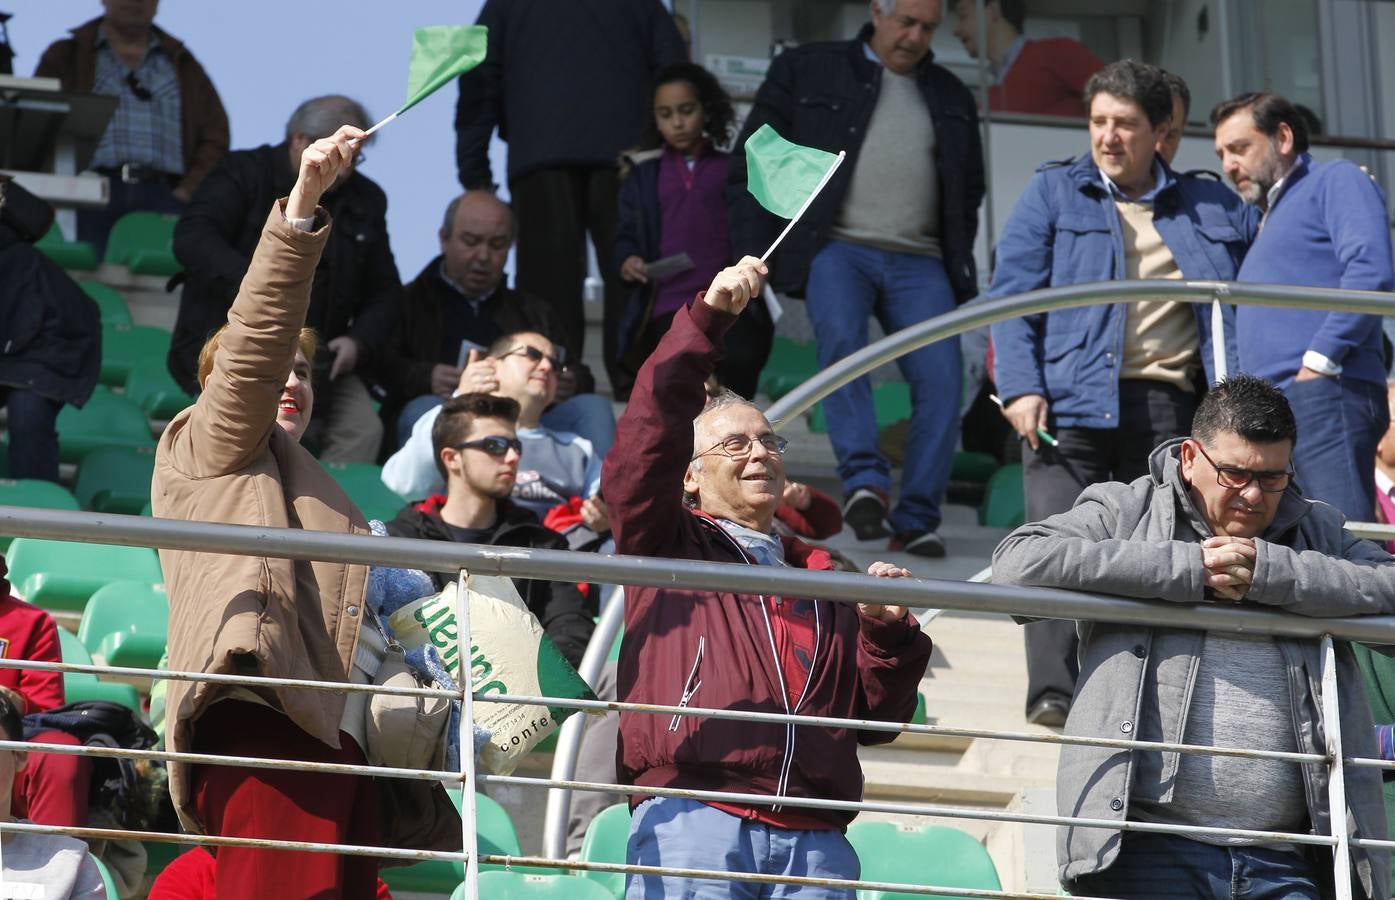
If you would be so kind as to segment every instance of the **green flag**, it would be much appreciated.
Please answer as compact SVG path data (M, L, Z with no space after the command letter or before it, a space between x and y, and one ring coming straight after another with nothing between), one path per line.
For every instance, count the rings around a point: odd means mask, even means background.
M817 191L825 176L838 160L838 155L792 143L781 137L769 124L765 124L747 139L745 144L748 190L764 208L785 219L795 219L810 196Z
M488 29L484 26L429 26L415 29L408 81L407 99L396 113L405 112L448 82L479 65L486 56Z

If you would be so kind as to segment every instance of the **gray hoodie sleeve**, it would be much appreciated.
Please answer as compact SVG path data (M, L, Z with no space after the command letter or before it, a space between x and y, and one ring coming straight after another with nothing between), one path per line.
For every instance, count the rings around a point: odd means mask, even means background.
M1068 589L1139 599L1159 599L1182 603L1202 603L1204 583L1199 545L1173 540L1137 540L1132 537L1140 519L1148 510L1150 489L1138 481L1132 485L1105 483L1086 488L1071 510L1015 529L996 549L992 563L992 579L995 583Z
M1297 551L1268 541L1255 540L1257 556L1253 583L1245 599L1310 617L1336 617L1395 613L1395 559L1374 542L1358 539L1343 528L1341 535L1342 558L1314 550Z

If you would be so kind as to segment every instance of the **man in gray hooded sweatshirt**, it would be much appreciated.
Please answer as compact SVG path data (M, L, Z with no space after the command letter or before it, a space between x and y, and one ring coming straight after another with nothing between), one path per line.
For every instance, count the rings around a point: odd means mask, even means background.
M1249 603L1316 618L1395 613L1395 557L1347 532L1337 509L1304 498L1293 479L1291 453L1296 436L1295 418L1282 392L1261 379L1241 374L1215 386L1196 409L1191 437L1163 443L1151 455L1150 474L1129 483L1100 483L1085 489L1071 510L1014 530L994 552L993 581L1182 603ZM1081 622L1081 675L1065 731L1071 734L1323 754L1319 641L1135 625ZM1325 764L1066 745L1062 748L1057 784L1059 813L1083 818L1270 831L1330 834ZM1312 898L1330 895L1331 854L1314 848L1209 835L1181 835L1067 826L1058 831L1060 878L1076 894L1132 898L1175 896L1230 898L1237 883L1257 897ZM1342 742L1350 756L1375 756L1373 731L1362 679L1347 643L1336 644ZM1380 771L1351 767L1345 771L1351 837L1385 839ZM1390 853L1351 846L1354 895L1367 898L1390 897Z

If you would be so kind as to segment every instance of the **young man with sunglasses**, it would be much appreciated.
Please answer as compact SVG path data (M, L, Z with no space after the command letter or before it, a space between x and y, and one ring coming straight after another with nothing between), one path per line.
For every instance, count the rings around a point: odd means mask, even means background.
M773 519L784 492L784 442L757 407L730 392L708 402L703 384L714 370L724 335L763 286L766 266L750 257L720 273L702 297L676 312L671 327L642 367L604 468L603 481L618 550L625 554L822 570L834 568L828 552L773 534ZM730 592L626 587L624 636L618 664L618 691L621 701L907 722L916 706L916 688L928 663L932 643L905 608ZM884 743L895 734L769 722L736 722L691 715L664 716L621 712L618 781L638 787L626 863L728 871L846 879L858 875L858 861L843 832L853 813L773 803L710 802L643 795L644 788L679 788L856 801L861 799L863 780L857 756L858 743ZM677 877L628 878L627 897L756 897L751 885ZM797 895L810 900L852 900L852 890L801 886ZM908 571L879 561L868 572L878 577L905 577ZM783 897L780 888L758 896Z
M387 527L391 535L478 544L547 549L567 549L566 539L542 525L535 514L511 500L523 449L515 428L521 406L512 398L476 393L458 395L441 407L430 428L435 461L447 490L405 507ZM520 595L565 657L577 666L593 631L594 604L589 605L574 583L514 579ZM451 578L441 573L431 573L439 589Z
M1241 374L1216 385L1197 406L1190 436L1162 443L1152 454L1150 473L1130 483L1108 482L1087 487L1071 510L1016 529L993 556L993 581L1186 604L1248 603L1314 618L1395 613L1395 560L1374 543L1358 540L1344 529L1340 511L1305 497L1294 479L1292 453L1299 431L1285 394L1263 379ZM1326 722L1315 688L1322 678L1318 640L1118 624L1080 622L1081 674L1066 728L1073 735L1322 754L1328 749L1322 735L1339 726L1345 753L1359 758L1376 755L1368 701L1350 644L1336 643L1340 723ZM1327 767L1276 760L1063 746L1057 783L1059 813L1093 819L1276 832L1330 834ZM1061 881L1075 894L1133 898L1172 896L1231 897L1232 874L1243 870L1256 895L1313 898L1329 895L1330 858L1282 842L1242 841L1219 837L1064 827L1057 832ZM1355 838L1386 838L1380 772L1366 768L1346 769L1351 868L1357 897L1390 896L1390 854L1356 847Z

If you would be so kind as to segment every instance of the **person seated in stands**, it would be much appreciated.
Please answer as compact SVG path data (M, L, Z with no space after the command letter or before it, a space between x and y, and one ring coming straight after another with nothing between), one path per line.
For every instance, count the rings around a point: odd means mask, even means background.
M344 171L322 200L337 224L328 241L314 279L306 322L327 342L311 364L320 413L305 440L328 462L376 462L383 433L370 389L376 382L375 365L394 323L403 294L389 239L386 220L386 197L382 189L358 169L364 157L361 151L354 168ZM290 115L282 143L231 152L202 184L180 218L174 234L173 251L185 269L185 280L168 358L169 372L187 393L196 394L198 358L206 339L224 323L257 244L269 206L291 189L303 150L315 140L331 134L342 121L366 129L371 121L361 105L348 97L329 95L306 100Z
M157 446L151 506L158 517L368 535L366 517L301 442L314 410L315 393L310 376L316 336L304 326L316 269L334 226L319 200L351 170L362 129L346 126L306 147L289 197L268 204L269 214L225 327L211 337L200 357L200 396L169 423ZM172 670L371 684L386 647L368 600L369 566L161 549L170 605L169 663ZM170 789L182 826L192 833L271 839L448 850L460 848L460 819L440 784L403 779L170 762ZM365 765L367 695L171 681L167 690L167 746L174 751ZM373 898L379 861L369 857L221 846L215 856L219 896L288 900Z
M7 831L0 835L0 858L3 862L3 878L6 897L41 897L50 900L109 900L101 875L84 841L63 835ZM16 815L12 785L16 785L33 758L28 753L0 748L0 821L13 822L24 814ZM11 741L23 740L23 726L20 712L13 701L11 692L0 693L0 739Z
M406 506L386 528L391 535L478 544L546 549L567 549L566 539L542 525L536 514L513 498L524 446L515 431L521 404L508 397L466 392L438 407L429 431L436 466L445 484L445 492ZM520 595L572 666L578 666L594 627L594 603L588 604L574 583L515 579ZM442 573L430 573L439 590L452 578Z
M100 312L95 302L58 266L33 246L51 227L55 213L49 205L6 177L0 175L0 407L7 409L8 453L8 478L59 481L59 446L56 420L64 404L83 407L95 388L100 370L101 348Z
M542 519L563 505L576 511L575 533L567 532L573 548L583 547L610 530L605 504L598 495L601 460L586 437L555 430L544 424L544 412L555 398L561 366L553 343L540 333L522 332L499 337L485 353L470 350L469 363L458 378L457 395L469 393L498 394L518 403L517 433L522 446L522 459L512 491L513 501ZM406 443L384 465L382 479L387 486L404 497L417 498L439 492L447 485L433 438L441 406L434 406L417 420Z
M702 297L681 310L640 371L602 475L618 549L622 553L679 559L825 570L833 567L827 553L771 532L785 481L783 454L786 445L757 407L728 391L705 405L704 381L713 371L723 335L761 291L767 269L761 261L749 257L718 274ZM624 636L618 665L618 694L625 701L908 722L915 710L918 686L930 659L931 641L904 607L807 600L739 593L626 587ZM715 790L855 801L862 799L863 778L857 755L859 743L886 743L894 733L715 719L620 713L619 782L637 786L626 863L845 879L857 876L859 861L843 833L854 814L841 810L644 796L644 787ZM758 895L752 886L676 876L628 876L627 896L743 897ZM852 889L800 887L801 898L853 900ZM908 577L903 568L877 561L868 570L877 577Z
M490 192L481 190L459 195L448 204L438 236L441 251L405 289L399 327L389 347L382 374L389 394L383 409L388 429L396 428L398 447L406 442L416 421L430 408L440 405L456 391L471 349L484 350L504 335L525 331L542 334L552 342L565 366L559 371L555 405L544 416L547 427L581 435L603 456L614 436L614 415L607 398L594 394L595 380L579 355L583 335L567 333L553 304L505 284L504 269L516 232L512 209Z
M102 0L103 15L71 30L71 37L56 41L45 50L33 75L60 79L62 89L116 97L116 109L92 156L90 168L108 177L109 197L106 207L77 210L77 239L92 243L101 256L111 227L127 211L140 210L177 214L229 148L230 133L227 115L218 93L202 66L183 43L153 24L159 0Z
M983 3L986 48L979 48L976 0L956 0L953 6L956 19L954 33L972 58L986 55L994 80L989 90L989 108L993 111L1076 117L1085 117L1084 88L1090 77L1104 67L1104 63L1079 41L1069 37L1055 37L1029 40L1024 36L1026 0L987 0Z

